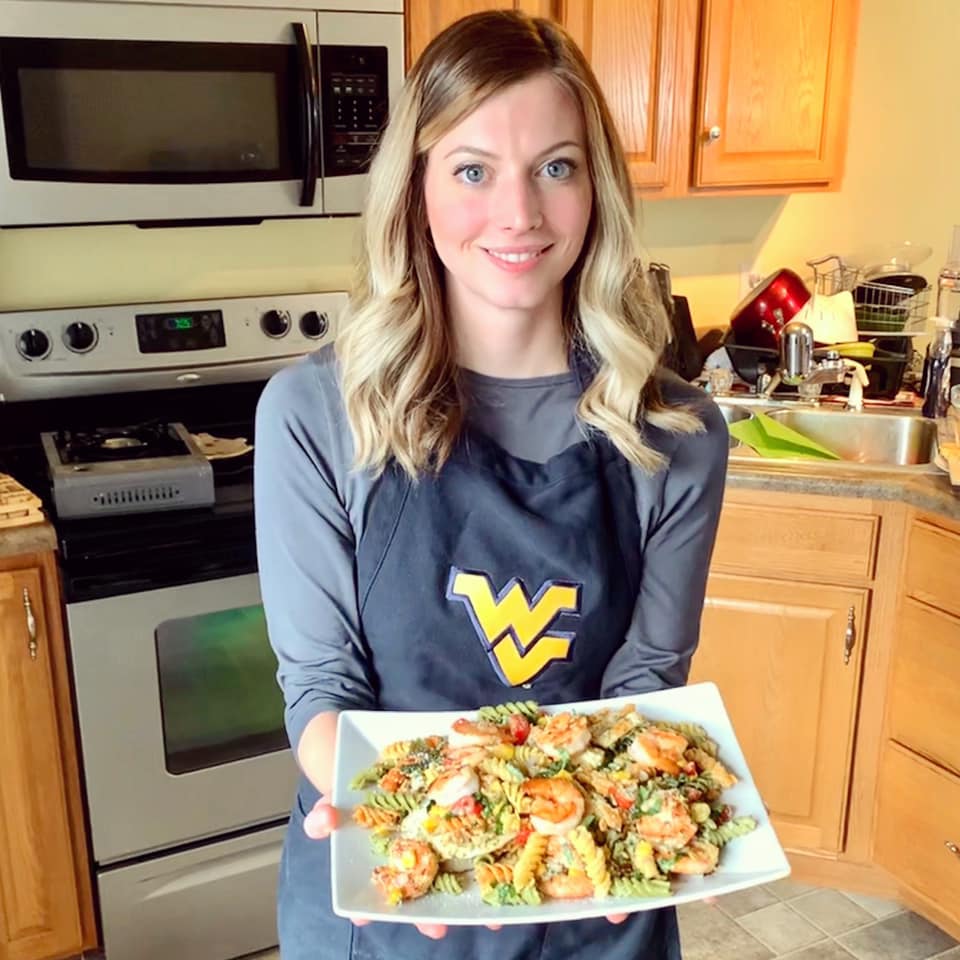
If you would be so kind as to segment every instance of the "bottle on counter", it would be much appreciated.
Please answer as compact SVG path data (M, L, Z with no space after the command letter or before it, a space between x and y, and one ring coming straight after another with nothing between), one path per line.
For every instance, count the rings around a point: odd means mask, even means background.
M934 319L935 329L933 339L927 349L922 387L923 402L922 413L924 417L935 419L945 416L950 403L951 375L951 367L954 327L949 318L938 317Z
M936 316L940 318L946 318L956 324L960 319L960 224L953 227L952 241L947 259L938 276L937 291Z

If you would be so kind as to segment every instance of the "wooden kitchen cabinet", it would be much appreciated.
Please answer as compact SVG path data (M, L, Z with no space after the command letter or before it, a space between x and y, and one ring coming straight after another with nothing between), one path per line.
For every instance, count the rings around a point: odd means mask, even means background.
M0 960L44 960L75 955L96 943L73 732L55 567L51 555L37 554L21 558L0 560Z
M827 188L837 185L842 174L858 0L512 0L426 0L406 7L408 66L436 33L462 15L487 9L514 8L557 20L570 32L587 57L606 96L625 147L632 183L642 194L653 196Z
M960 526L933 518L914 516L910 525L902 582L902 594L890 676L886 731L876 809L875 860L894 875L901 885L901 895L911 906L956 936L960 936L960 746L957 735L960 730L960 605L957 600L956 572L960 567Z
M787 848L835 852L841 850L855 727L860 674L869 592L865 589L714 573L709 580L698 651L692 665L690 682L713 681L718 685L754 778L765 801L782 844Z
M694 142L693 186L697 188L827 185L839 180L842 170L848 120L847 107L857 20L856 0L704 0L699 71L699 104Z
M552 0L415 0L405 5L406 61L408 69L417 59L431 39L456 20L471 14L498 9L519 9L533 16L553 17L556 5Z

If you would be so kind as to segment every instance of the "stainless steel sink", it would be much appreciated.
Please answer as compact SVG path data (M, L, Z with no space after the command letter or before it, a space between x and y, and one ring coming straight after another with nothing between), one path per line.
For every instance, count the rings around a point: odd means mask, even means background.
M728 425L732 423L748 419L752 416L750 411L741 407L728 404L719 405L722 414ZM732 436L729 437L729 448L734 449L741 446L741 442Z
M769 416L838 454L842 460L849 462L898 466L931 464L936 453L936 426L933 421L915 416L880 413L791 409L781 409L770 412Z
M755 411L762 412L837 453L841 461L815 461L818 468L848 468L854 464L864 468L916 472L938 472L933 462L937 450L935 423L908 410L852 411L794 404L788 406L781 401L752 398L718 398L718 404L728 424L747 419ZM760 456L751 448L731 439L731 460L756 463ZM785 465L792 463L809 465L812 461L770 460Z

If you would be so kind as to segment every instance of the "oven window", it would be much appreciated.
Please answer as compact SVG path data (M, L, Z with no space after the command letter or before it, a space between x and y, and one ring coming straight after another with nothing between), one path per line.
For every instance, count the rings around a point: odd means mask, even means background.
M183 774L283 749L288 745L283 724L283 700L275 678L277 663L268 641L263 607L258 605L163 621L155 632L166 767L171 774Z

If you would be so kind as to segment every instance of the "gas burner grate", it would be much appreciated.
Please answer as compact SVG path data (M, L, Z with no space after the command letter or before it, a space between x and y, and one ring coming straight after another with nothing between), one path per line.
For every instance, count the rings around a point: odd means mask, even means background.
M166 421L145 423L126 427L96 428L85 430L62 430L57 433L56 444L62 463L67 464L106 462L185 455L190 452L181 439Z

